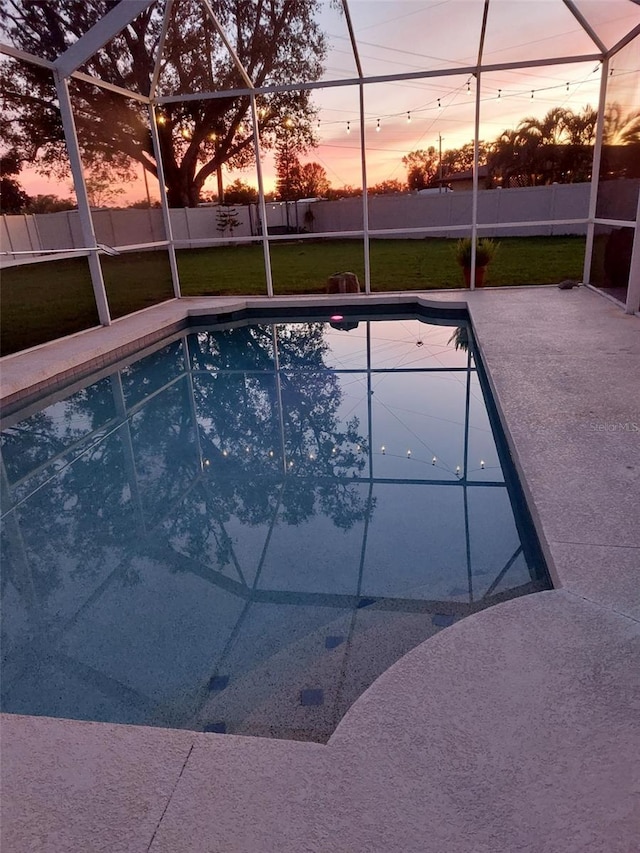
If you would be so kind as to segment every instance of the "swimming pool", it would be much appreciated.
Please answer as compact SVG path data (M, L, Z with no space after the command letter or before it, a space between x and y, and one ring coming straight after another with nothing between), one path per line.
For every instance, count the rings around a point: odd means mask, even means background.
M173 337L143 358L126 362L78 388L8 417L2 435L3 672L2 710L18 713L326 741L348 708L373 680L408 650L472 612L502 600L550 587L545 566L487 391L487 384L467 322L443 318L368 316L345 313L344 317L230 322Z

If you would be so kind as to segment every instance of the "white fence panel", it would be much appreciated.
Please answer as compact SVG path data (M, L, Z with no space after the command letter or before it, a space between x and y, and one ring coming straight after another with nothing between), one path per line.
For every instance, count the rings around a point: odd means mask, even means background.
M40 238L40 246L44 249L66 249L77 248L83 244L75 245L74 232L71 224L73 219L78 219L78 211L64 211L50 214L37 214L35 217Z
M478 196L478 223L498 223L493 227L480 230L485 236L515 236L586 233L586 225L574 224L553 226L544 224L550 220L587 219L590 184L584 183L481 191ZM405 236L404 228L435 228L428 235L455 238L466 232L451 230L451 226L471 226L472 191L457 191L438 195L372 196L369 202L369 225L371 230L393 230L401 232L388 237ZM3 252L84 248L78 211L65 211L49 214L2 216L0 232L0 247ZM341 200L267 205L267 219L270 228L277 229L287 225L286 211L289 207L289 226L303 228L311 232L341 233L363 230L362 198L350 198ZM162 215L159 209L94 210L94 219L97 241L112 246L126 246L158 242L166 239ZM252 226L256 232L258 219L256 209L238 205L233 207L239 226L222 234L218 231L218 207L172 209L170 213L174 237L189 246L198 246L197 240L224 242L227 237L250 237ZM626 180L602 183L599 194L599 208L616 212L616 218L636 204L639 181ZM25 263L37 256L7 254L0 258L2 264ZM523 223L515 227L500 227L500 223ZM422 234L405 233L407 237L422 238ZM526 225L540 220L543 225Z

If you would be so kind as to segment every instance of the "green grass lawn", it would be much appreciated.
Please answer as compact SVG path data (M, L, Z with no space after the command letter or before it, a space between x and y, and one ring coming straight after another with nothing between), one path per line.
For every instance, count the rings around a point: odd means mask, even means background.
M0 284L1 351L3 355L96 325L98 321L86 258L78 258L8 268L2 272ZM373 291L455 288L463 286L462 273L452 257L455 241L440 239L371 241L371 282ZM584 237L533 237L529 238L501 238L498 254L488 269L486 284L495 285L546 284L581 276L584 248ZM266 293L263 248L258 244L178 251L178 262L183 295L257 295ZM361 240L340 240L332 241L295 241L270 245L275 294L323 293L328 276L337 271L353 271L364 282L364 258ZM165 252L146 252L101 258L112 317L118 317L173 297L168 257Z

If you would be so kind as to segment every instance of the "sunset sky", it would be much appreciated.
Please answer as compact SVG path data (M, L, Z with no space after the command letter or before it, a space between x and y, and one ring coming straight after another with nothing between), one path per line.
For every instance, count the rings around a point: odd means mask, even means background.
M451 70L476 63L483 0L444 0L392 2L385 0L361 0L349 3L364 76L431 70ZM402 157L411 150L437 145L441 134L443 151L473 140L475 78L451 74L440 78L375 84L365 86L367 173L369 186L387 179L406 180ZM542 117L551 107L562 106L578 111L598 104L599 64L593 62L488 73L482 76L480 138L489 141L527 116ZM561 0L491 0L489 11L483 61L489 63L596 53L597 49ZM313 99L319 109L318 146L302 159L320 162L334 188L347 184L361 186L358 87L316 89ZM640 8L625 0L579 0L577 4L609 47L640 21ZM330 46L323 80L354 78L357 74L344 17L325 0L320 20ZM628 113L639 108L638 74L640 59L638 40L612 61L611 95ZM69 182L59 184L37 175L34 170L23 170L21 181L29 194L53 192L65 196L70 195ZM146 196L142 176L127 188L122 204ZM272 156L266 153L263 165L266 190L273 189L275 175ZM240 173L224 172L227 183L237 177L256 186L255 167ZM151 195L157 197L157 182L150 177ZM205 189L216 190L213 181Z

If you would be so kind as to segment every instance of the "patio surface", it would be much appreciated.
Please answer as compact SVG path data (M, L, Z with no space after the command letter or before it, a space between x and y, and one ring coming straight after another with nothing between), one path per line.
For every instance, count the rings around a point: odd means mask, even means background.
M11 715L2 716L2 849L14 853L125 853L303 853L390 853L633 853L640 837L640 551L640 321L592 291L584 289L530 288L355 297L361 303L467 303L496 399L556 588L501 604L455 623L409 653L383 674L350 709L327 745ZM187 314L266 304L267 299L211 299L172 301L92 331L2 360L2 399L15 399L27 389L62 372L82 374L84 362L106 365L110 349L124 353L133 341L151 342L156 330L173 326ZM327 296L268 300L271 305L327 304Z

